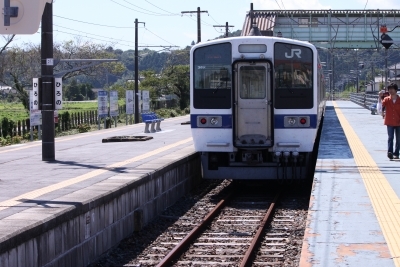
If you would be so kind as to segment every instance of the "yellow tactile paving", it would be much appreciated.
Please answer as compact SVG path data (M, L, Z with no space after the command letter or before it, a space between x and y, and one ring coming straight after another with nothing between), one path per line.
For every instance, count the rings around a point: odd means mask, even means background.
M393 259L396 266L400 267L400 201L396 194L383 174L364 146L335 102L333 102L337 116L343 129L348 141L354 157L355 161L363 180L376 215L386 241L390 250Z
M34 199L40 196L54 191L89 179L102 174L114 168L118 168L126 165L155 155L161 153L170 149L186 143L192 141L192 137L180 141L160 148L149 152L139 156L134 157L130 159L112 164L107 166L73 178L42 188L23 194L11 199L1 202L0 203L0 211L17 205L22 203L24 199Z

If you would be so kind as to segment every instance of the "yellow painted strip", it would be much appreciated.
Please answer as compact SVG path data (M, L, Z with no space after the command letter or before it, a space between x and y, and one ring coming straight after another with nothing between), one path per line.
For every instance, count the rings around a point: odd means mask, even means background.
M12 146L8 149L0 151L0 154L10 152L26 149L34 147L41 146L43 142L39 141L35 141L32 143L27 143L17 146ZM63 142L86 137L89 135L81 134L74 134L76 135L71 135L71 137L66 137L65 135L62 139L56 138L55 139L55 143ZM90 132L90 136L101 135L99 134L103 134L106 132L97 131L99 132ZM119 129L114 128L113 130L110 130L106 133L111 133L122 129L119 128Z
M0 202L0 211L14 206L24 202L24 199L34 199L40 196L54 191L89 179L95 177L115 168L118 168L126 165L155 155L161 153L170 149L186 143L192 141L192 137L180 141L149 152L142 155L137 156L130 159L112 164L107 166L73 178L42 188L29 192L8 200Z
M341 124L348 141L354 157L356 164L361 175L379 223L395 264L395 266L400 267L400 203L399 199L387 180L358 137L338 106L336 102L333 102L337 116Z
M9 152L21 150L29 148L36 147L42 144L41 142L37 141L35 143L27 145L22 145L16 146L18 147L13 146L9 149L0 151L0 154Z

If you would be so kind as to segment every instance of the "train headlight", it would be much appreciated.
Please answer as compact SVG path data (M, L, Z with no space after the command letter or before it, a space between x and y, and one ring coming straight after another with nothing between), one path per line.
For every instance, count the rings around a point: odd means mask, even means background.
M213 125L217 125L218 123L218 119L216 117L212 117L210 121L211 124Z
M308 116L285 116L284 119L284 127L293 128L305 128L310 127L310 117Z
M222 116L214 115L209 116L205 115L199 115L197 118L197 127L204 128L217 128L222 127Z

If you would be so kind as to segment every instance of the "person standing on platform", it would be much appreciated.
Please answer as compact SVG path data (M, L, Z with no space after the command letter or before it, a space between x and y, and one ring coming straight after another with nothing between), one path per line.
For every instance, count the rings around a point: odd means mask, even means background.
M382 106L385 110L386 113L384 119L384 123L387 127L388 139L388 150L387 155L389 159L399 159L400 141L400 98L397 94L398 87L396 83L391 83L388 87L389 96L385 97L382 102ZM395 144L395 148L393 152L393 146L394 138L396 139Z

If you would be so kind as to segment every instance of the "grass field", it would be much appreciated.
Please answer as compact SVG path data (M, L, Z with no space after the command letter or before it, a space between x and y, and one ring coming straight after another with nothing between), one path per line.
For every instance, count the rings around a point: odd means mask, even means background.
M5 117L9 119L10 120L18 121L19 120L23 120L29 118L29 112L25 110L22 104L20 103L11 103L4 101L0 101L0 121Z
M21 103L14 103L16 102L11 103L6 101L0 101L0 121L5 117L11 120L15 121L27 119L29 118L29 112L25 110ZM63 103L63 109L58 111L60 115L61 114L66 111L71 112L83 111L90 110L97 110L97 106L98 104L96 100L94 101L77 101L67 102L67 101ZM125 105L125 100L123 99L119 101L119 105Z

